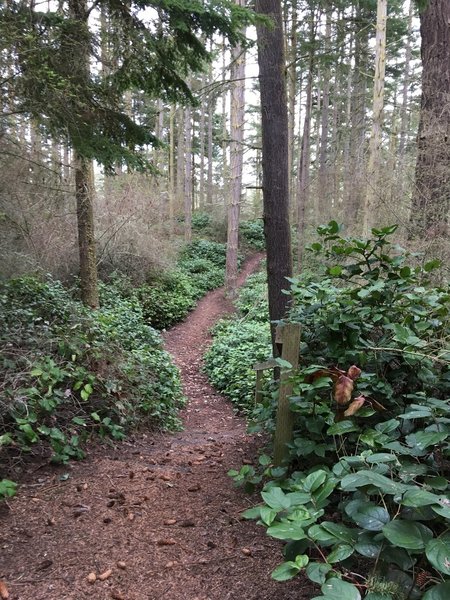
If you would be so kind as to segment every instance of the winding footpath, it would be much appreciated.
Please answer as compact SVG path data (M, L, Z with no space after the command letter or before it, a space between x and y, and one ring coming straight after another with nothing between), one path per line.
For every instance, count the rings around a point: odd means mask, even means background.
M246 435L244 420L234 414L229 404L209 384L201 369L203 353L210 340L209 329L219 318L232 311L232 305L218 289L205 296L185 321L164 334L165 345L179 367L188 404L183 411L184 431L173 434L141 434L117 445L97 447L85 461L57 469L48 467L30 469L19 496L0 509L0 578L7 582L11 600L251 600L307 600L316 595L301 577L282 585L270 579L270 572L281 560L281 545L266 536L263 528L241 519L240 512L259 500L235 488L227 473L230 468L237 468L254 457L261 442L258 437ZM239 284L259 266L262 254L248 258L240 275Z

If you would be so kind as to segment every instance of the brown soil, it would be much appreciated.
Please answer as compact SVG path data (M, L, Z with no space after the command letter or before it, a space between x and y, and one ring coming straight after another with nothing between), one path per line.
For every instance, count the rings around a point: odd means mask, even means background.
M206 295L185 322L165 333L165 344L181 371L188 404L183 413L185 431L173 434L143 434L117 445L94 447L87 460L64 467L27 467L18 496L0 508L0 578L7 582L11 600L80 600L85 598L127 600L266 600L306 600L316 595L301 577L287 583L275 583L269 575L281 558L281 545L266 536L263 528L240 518L241 511L259 500L235 488L227 472L254 457L261 440L246 433L244 420L234 414L229 404L214 391L201 371L202 354L210 339L208 331L218 318L232 310L221 289ZM240 277L240 283L257 268L261 254L247 260ZM97 581L87 582L90 573L96 573Z

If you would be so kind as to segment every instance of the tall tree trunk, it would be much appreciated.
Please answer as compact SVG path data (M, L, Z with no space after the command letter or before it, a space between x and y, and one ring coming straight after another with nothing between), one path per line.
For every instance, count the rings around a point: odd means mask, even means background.
M210 211L213 203L213 124L216 98L211 94L208 104L208 120L207 143L207 157L208 161L207 176L207 188L206 203Z
M285 316L288 305L288 296L281 292L288 287L286 278L292 276L292 261L289 216L288 130L287 100L286 93L284 46L283 38L281 4L280 0L256 0L256 13L272 18L274 24L271 28L261 24L257 24L258 56L262 119L262 157L263 179L264 225L267 253L267 263L269 314L272 324L271 329L274 356L279 356L279 350L276 344L274 323Z
M421 110L418 137L418 150L416 166L416 185L412 200L410 222L412 229L412 235L425 235L429 237L446 236L448 228L448 215L450 204L450 25L450 3L446 0L429 0L420 16L422 41L421 50L423 68Z
M229 179L228 160L227 156L228 142L227 115L227 107L228 87L226 84L226 44L224 38L222 46L222 84L223 89L222 94L222 188L224 207L226 212L227 204L227 197L228 193L227 184Z
M412 43L413 8L413 0L410 0L409 4L408 25L408 29L405 52L405 59L403 75L402 98L400 125L400 137L398 150L401 164L404 164L404 159L406 152L407 138L409 126L409 114L408 110L409 106L409 90L411 78Z
M99 303L97 277L97 267L94 228L93 199L94 190L93 179L93 166L91 161L82 157L74 150L73 160L73 164L75 175L75 187L77 211L78 240L80 263L80 275L81 297L83 303L88 306L94 308L98 307Z
M309 69L307 77L306 91L305 112L298 166L297 201L297 271L300 272L302 267L304 248L305 245L304 236L306 216L306 211L309 205L310 189L309 190L310 178L310 173L311 125L312 99L313 67L313 56L311 51Z
M353 89L351 103L350 141L350 152L349 169L346 174L344 198L345 206L345 221L348 227L357 223L357 216L361 211L364 195L364 180L365 166L364 161L366 126L366 101L369 46L368 29L365 12L358 2L354 18L355 29L354 60L353 77L352 75Z
M328 222L330 213L330 197L329 180L328 147L329 119L330 91L330 66L326 64L323 74L323 95L321 117L319 156L318 196L318 202L319 212L318 217L321 222ZM324 51L328 55L331 51L331 9L328 9L326 16L325 41ZM339 99L334 98L336 106Z
M80 267L81 300L86 305L95 308L99 305L97 278L97 269L95 239L93 209L93 196L94 192L93 177L93 166L92 161L81 155L74 142L73 163L75 178L75 188L77 208L78 242L79 249ZM77 36L71 45L73 53L73 59L74 79L79 81L83 89L88 85L90 65L89 61L90 51L90 36L88 28L88 19L87 0L69 0L69 10L72 18L79 23Z
M368 237L372 226L375 224L380 206L379 189L381 165L382 135L384 100L385 71L386 57L386 34L387 12L387 0L378 0L377 7L377 14L375 60L375 71L373 89L373 114L372 129L369 147L369 157L367 173L367 183L363 216L363 224L362 229L364 237Z
M171 106L169 120L169 223L170 231L173 232L175 210L176 188L175 159L175 116L176 110L174 106Z
M297 31L298 23L297 0L293 0L292 9L291 24L288 39L288 54L287 81L288 111L288 139L289 161L289 194L291 201L294 197L294 187L295 183L294 168L294 149L295 129L297 78Z
M185 135L185 154L184 187L184 237L186 242L190 242L192 237L192 117L192 112L190 106L186 106L185 111L184 131Z
M200 156L199 171L199 208L203 211L205 203L205 150L206 128L206 113L208 104L207 102L205 90L206 82L206 77L204 73L201 82L202 87L201 92L202 98L200 110L199 137L199 152Z
M231 51L231 93L230 116L230 133L231 137L230 148L230 195L228 203L226 267L225 284L227 294L231 299L236 296L238 268L238 247L240 206L242 190L243 155L245 104L245 52L241 44L237 44ZM245 6L245 0L234 0L238 6Z
M177 112L177 155L176 178L176 214L182 214L184 210L184 194L185 172L185 133L184 129L185 117L185 110L180 107Z

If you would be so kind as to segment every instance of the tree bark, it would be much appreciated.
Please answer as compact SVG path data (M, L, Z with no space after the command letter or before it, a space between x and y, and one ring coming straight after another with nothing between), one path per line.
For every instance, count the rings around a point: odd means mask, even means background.
M191 114L192 112L190 106L186 106L185 111L184 131L185 133L185 154L184 187L184 237L186 242L190 242L192 237L192 123Z
M448 215L450 203L450 4L447 0L428 0L426 7L420 16L422 41L421 52L423 68L421 110L418 136L415 190L412 200L410 220L411 234L429 237L446 236L448 229Z
M242 186L244 127L245 95L245 51L240 43L231 50L231 92L230 115L230 133L231 137L230 148L230 196L228 204L226 268L225 281L226 293L231 298L235 298L237 287L238 265L238 247L240 207L242 191ZM235 0L237 5L244 6L244 0Z
M93 181L93 166L91 161L82 157L74 150L73 157L73 166L75 174L75 187L77 211L78 239L80 266L80 275L81 299L84 304L96 309L99 305L97 277L97 268L96 251L94 230L93 197L94 190Z
M398 150L401 164L404 165L407 143L407 139L409 127L409 114L408 110L409 106L409 90L411 78L412 43L413 9L413 0L410 0L408 18L408 29L405 53L405 59L403 80L402 93L402 99L400 123L400 137Z
M379 185L380 181L382 136L382 132L384 101L385 68L386 62L386 34L387 12L387 0L378 0L377 7L377 15L375 61L375 70L373 88L373 112L372 129L369 147L369 157L367 173L367 182L364 207L362 232L364 237L368 237L372 226L376 223L376 219L380 206L380 190Z
M267 253L267 265L269 313L272 324L271 332L274 356L280 355L275 340L275 326L273 322L283 318L288 307L289 297L281 291L289 287L286 278L292 276L292 261L289 216L288 132L288 122L285 71L284 42L283 38L281 4L280 0L256 0L256 13L272 18L273 27L257 24L258 59L262 117L262 158L263 182L264 225Z
M321 115L319 158L318 197L318 202L319 212L318 217L320 222L328 222L331 208L329 182L329 162L328 149L330 93L330 83L331 73L330 66L326 64L323 74L323 97ZM324 50L327 55L331 52L331 9L328 9L326 15L325 44ZM336 97L333 102L337 105L339 99Z
M73 164L75 176L75 189L77 210L78 239L80 266L81 301L86 305L95 308L99 306L99 302L97 278L97 268L93 210L93 197L94 193L93 176L93 165L91 160L83 156L75 146L73 152ZM88 28L88 13L86 0L69 0L69 10L71 17L80 24L77 38L72 40L71 46L73 54L73 78L78 81L83 88L89 86L90 54L90 36Z
M349 168L346 174L344 198L345 206L345 221L348 226L356 225L357 217L361 210L364 199L364 178L365 170L364 159L366 128L366 99L369 47L367 14L358 3L354 18L355 25L354 52L354 64L352 80L353 90L351 101L350 144L350 153Z

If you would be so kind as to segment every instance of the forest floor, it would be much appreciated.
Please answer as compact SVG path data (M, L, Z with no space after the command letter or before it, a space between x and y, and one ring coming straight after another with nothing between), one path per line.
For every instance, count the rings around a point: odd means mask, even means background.
M185 430L171 434L141 433L121 443L95 446L85 461L62 467L39 464L25 465L18 496L0 506L0 580L6 581L10 600L214 600L310 600L316 593L301 577L286 583L277 583L270 578L271 571L281 560L281 544L267 537L263 528L240 517L242 511L260 500L258 495L250 496L235 487L226 472L254 459L262 444L261 437L248 435L244 419L234 414L231 405L212 388L201 370L203 354L210 340L209 329L220 318L233 310L232 304L224 298L223 288L206 295L187 319L164 334L165 344L180 369L188 403L182 414ZM257 268L263 256L255 254L246 261L239 278L239 285Z

